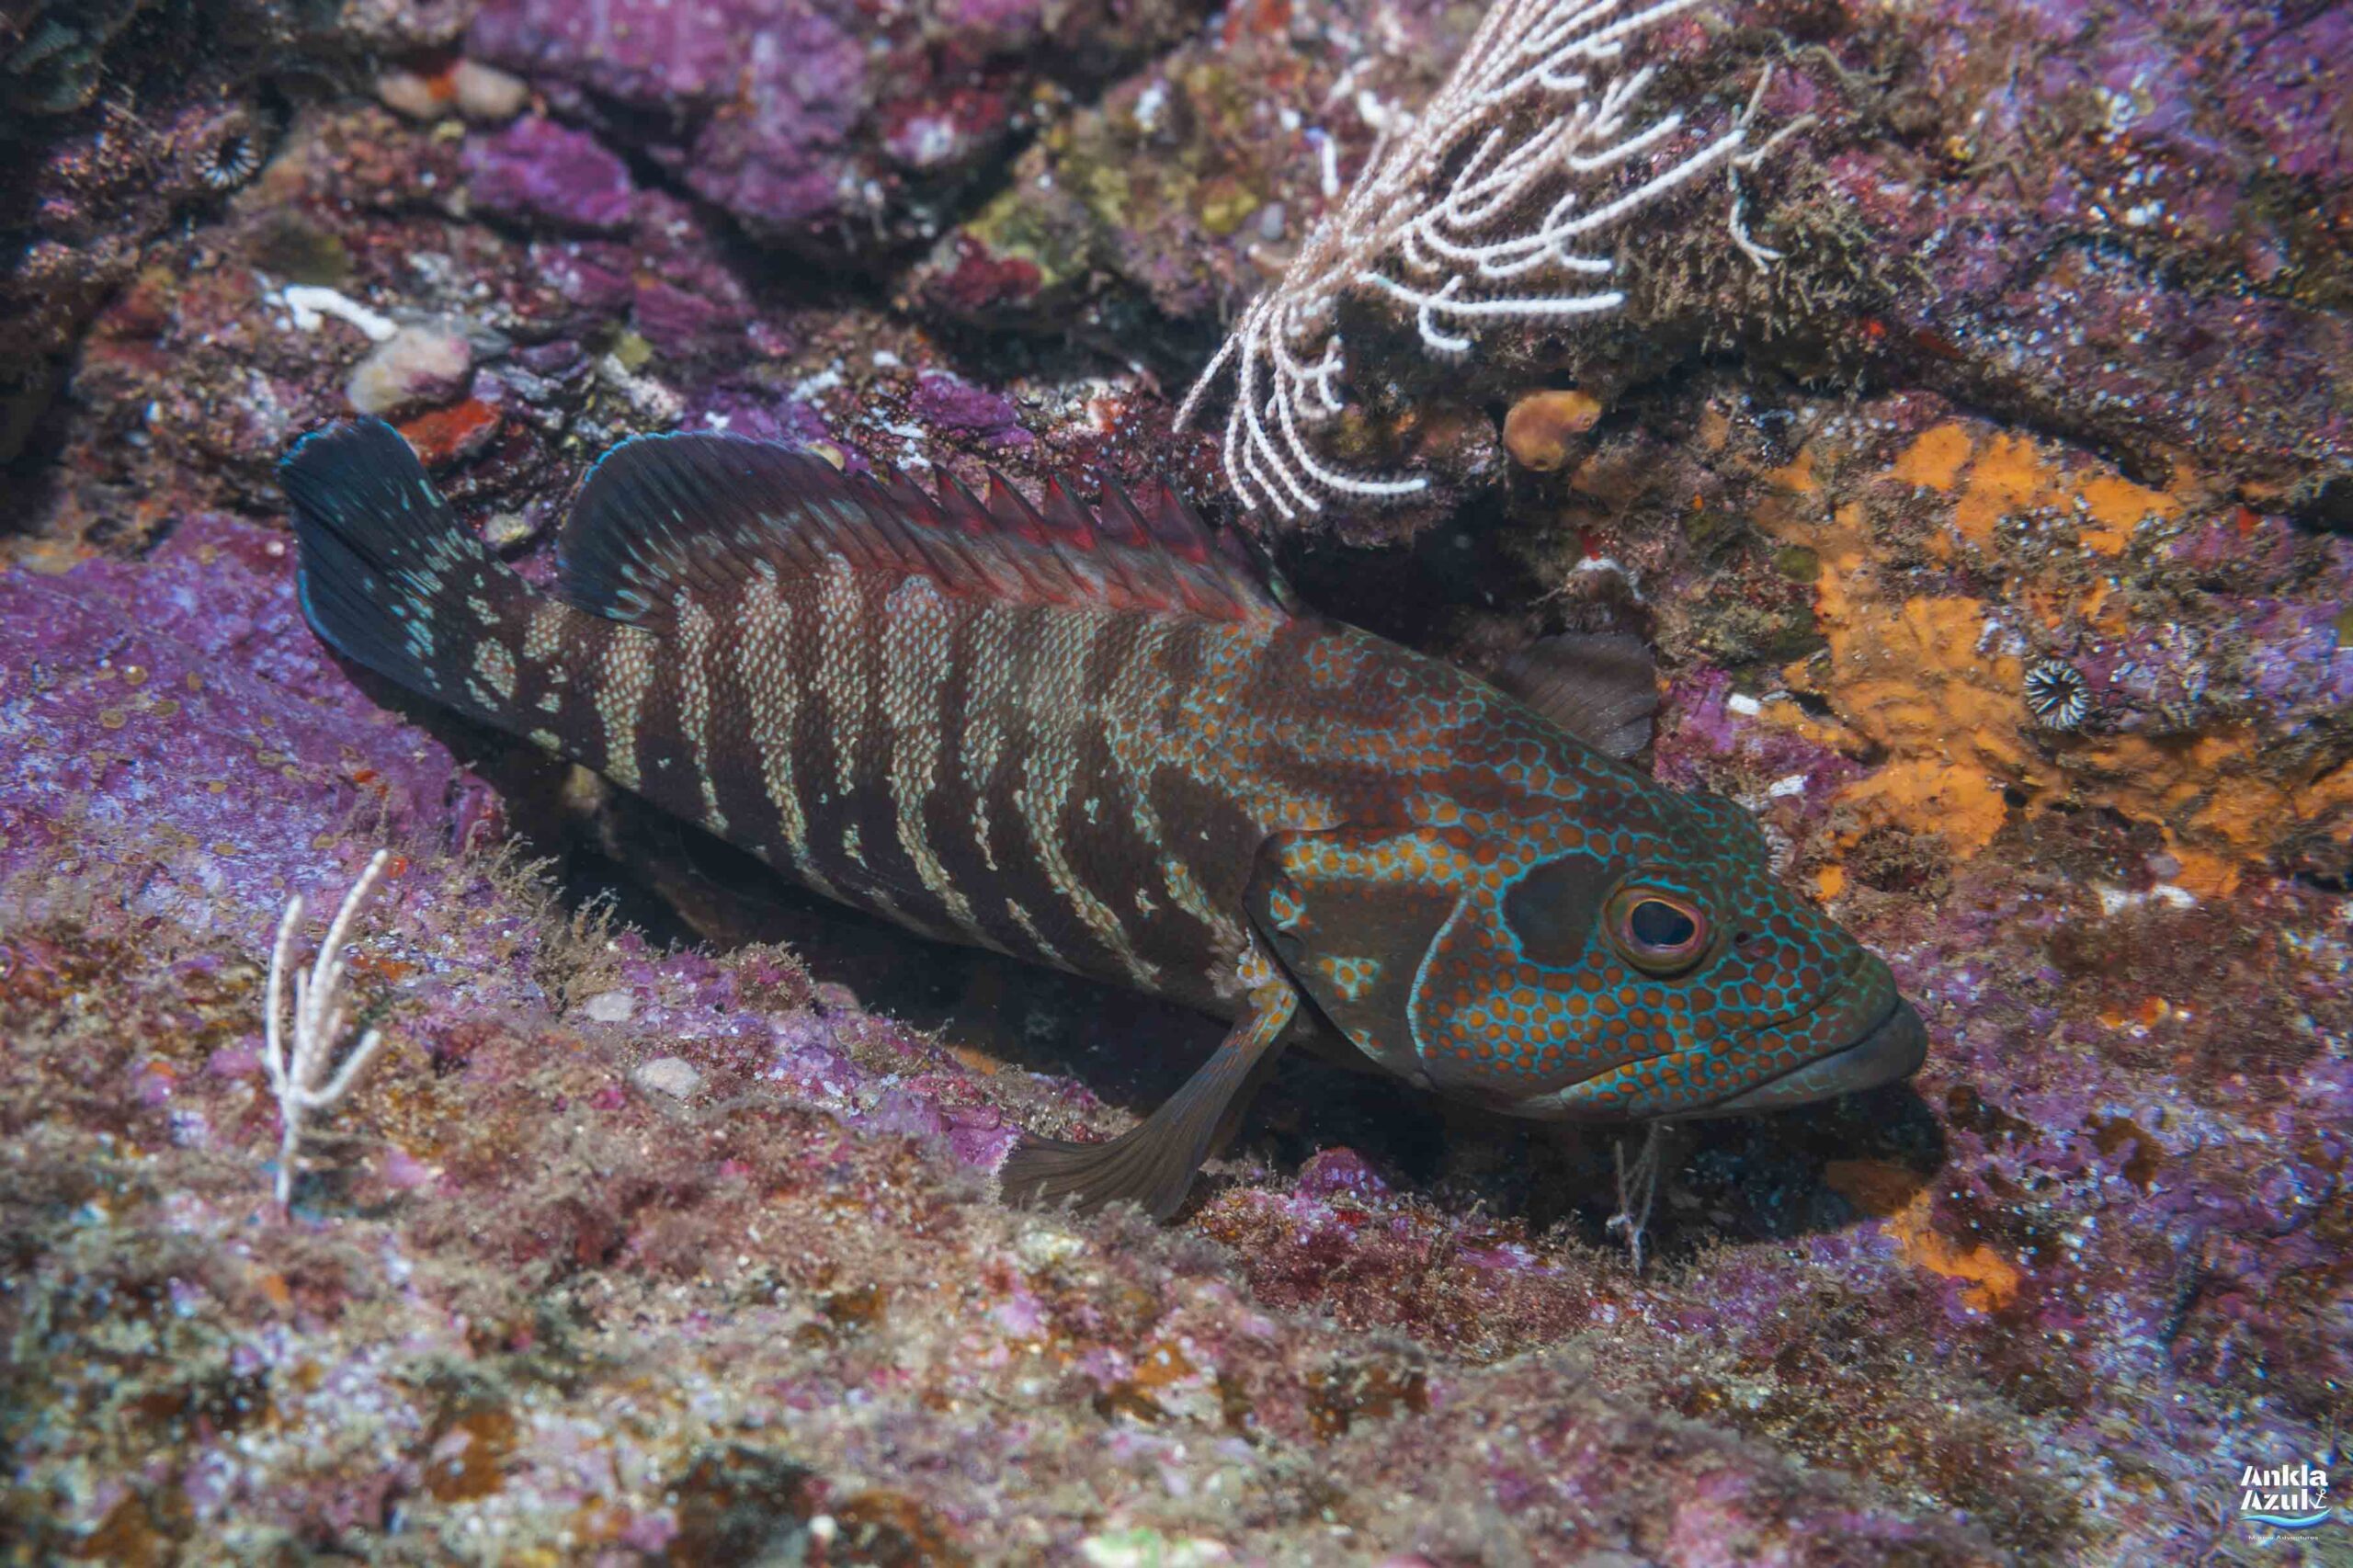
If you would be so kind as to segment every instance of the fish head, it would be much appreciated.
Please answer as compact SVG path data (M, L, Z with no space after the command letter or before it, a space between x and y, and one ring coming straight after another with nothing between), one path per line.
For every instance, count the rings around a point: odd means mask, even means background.
M1524 800L1497 810L1443 810L1411 824L1279 835L1262 852L1246 896L1253 925L1296 984L1365 1055L1411 1082L1518 1116L1604 1121L1693 1119L1796 1106L1908 1077L1925 1058L1926 1032L1885 963L1772 873L1769 848L1754 821L1735 804L1711 795L1678 795L1630 774L1616 783L1609 811L1564 811L1554 801Z

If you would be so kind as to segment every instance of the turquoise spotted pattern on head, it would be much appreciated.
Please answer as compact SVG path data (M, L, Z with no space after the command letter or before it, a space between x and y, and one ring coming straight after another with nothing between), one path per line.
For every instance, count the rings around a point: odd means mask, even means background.
M1796 1102L1897 1076L1918 1063L1921 1032L1885 964L1771 874L1769 848L1749 815L1721 797L1677 794L1586 748L1510 701L1479 702L1467 713L1441 677L1424 706L1408 702L1389 733L1444 740L1438 756L1362 737L1416 778L1394 827L1348 825L1282 837L1253 884L1254 908L1282 962L1358 1050L1404 1076L1516 1115L1612 1120L1686 1117Z

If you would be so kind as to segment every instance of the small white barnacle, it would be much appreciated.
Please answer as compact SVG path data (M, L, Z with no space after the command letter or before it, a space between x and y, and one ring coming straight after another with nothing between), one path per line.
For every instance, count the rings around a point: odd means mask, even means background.
M2082 674L2072 665L2061 660L2046 660L2029 669L2021 684L2026 705L2040 725L2056 731L2072 731L2079 728L2091 713L2092 702L2088 685Z

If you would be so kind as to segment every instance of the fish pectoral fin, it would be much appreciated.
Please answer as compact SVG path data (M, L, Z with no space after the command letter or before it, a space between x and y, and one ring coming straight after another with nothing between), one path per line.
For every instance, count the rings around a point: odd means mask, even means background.
M1119 1138L1102 1143L1075 1143L1026 1134L999 1169L999 1190L1006 1202L1045 1207L1074 1199L1077 1212L1091 1212L1115 1201L1134 1201L1155 1220L1166 1220L1181 1206L1202 1163L1229 1138L1249 1097L1280 1051L1279 1039L1298 1008L1296 994L1284 985L1258 993L1256 1010L1234 1028L1207 1062L1170 1098L1136 1128Z
M1488 675L1489 682L1600 752L1624 762L1635 758L1651 741L1658 703L1656 669L1649 651L1631 634L1563 634L1544 638L1511 657Z

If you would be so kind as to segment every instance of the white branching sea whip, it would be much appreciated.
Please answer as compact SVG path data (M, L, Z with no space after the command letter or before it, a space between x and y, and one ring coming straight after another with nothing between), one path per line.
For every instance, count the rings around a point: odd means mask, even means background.
M1718 167L1730 176L1729 236L1761 268L1779 256L1748 236L1738 176L1807 121L1795 122L1757 144L1750 131L1770 73L1727 128L1701 144L1665 157L1630 181L1618 173L1660 154L1685 124L1682 113L1639 114L1656 67L1617 70L1627 41L1707 0L1497 0L1448 79L1406 127L1384 134L1338 210L1316 225L1278 283L1256 298L1187 397L1176 422L1186 427L1225 375L1234 379L1222 455L1229 485L1247 508L1270 507L1286 517L1319 511L1330 496L1373 502L1422 491L1427 477L1354 472L1318 455L1312 434L1343 411L1347 364L1337 315L1343 296L1381 294L1410 308L1427 350L1448 358L1467 353L1483 325L1564 320L1616 310L1625 296L1604 283L1614 265L1595 242L1662 199Z
M347 1094L381 1043L378 1030L367 1029L329 1076L336 1042L346 1024L342 983L347 967L342 954L351 923L389 861L389 851L377 850L343 901L308 974L292 971L291 1050L281 1028L285 985L294 937L304 906L300 895L290 901L280 921L268 971L265 1038L265 1066L280 1111L281 1141L275 1191L281 1212L290 1206L293 1174L308 1117L333 1108Z

